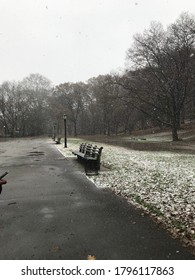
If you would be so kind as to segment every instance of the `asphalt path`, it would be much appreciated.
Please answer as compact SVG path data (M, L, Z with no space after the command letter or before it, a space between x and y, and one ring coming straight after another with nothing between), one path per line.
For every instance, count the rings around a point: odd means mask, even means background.
M9 140L0 144L0 171L10 171L6 178L9 182L3 187L3 191L0 197L0 260L26 260L51 260L85 260L89 255L93 255L100 260L132 260L189 259L195 259L178 241L173 239L161 228L157 225L146 215L129 204L123 199L117 196L107 189L99 189L83 174L83 168L72 159L67 159L56 149L56 145L49 139L28 139Z

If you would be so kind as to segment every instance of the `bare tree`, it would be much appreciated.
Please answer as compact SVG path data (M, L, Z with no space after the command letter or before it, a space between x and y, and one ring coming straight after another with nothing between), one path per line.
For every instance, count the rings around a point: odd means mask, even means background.
M17 94L18 94L18 87L17 83L13 82L5 82L1 85L0 90L0 108L1 118L3 121L3 125L7 134L14 136L17 129L17 120L19 109L19 103L20 101Z
M52 89L50 81L45 77L39 74L31 74L25 78L19 83L20 91L24 96L24 102L27 101L22 111L23 113L21 117L21 123L23 134L25 133L29 135L38 135L45 134L48 127L49 114L48 109L48 98L51 94Z
M38 74L32 74L20 82L4 82L0 87L0 109L1 121L7 132L10 136L14 136L18 135L22 136L29 135L37 135L44 134L47 128L48 112L48 105L47 98L51 91L50 82L44 77Z
M127 59L133 67L134 72L132 75L132 71L128 71L124 77L125 83L123 83L124 86L129 92L136 105L140 109L144 111L146 107L150 110L145 111L154 117L162 118L158 120L170 126L172 130L172 137L174 141L178 141L178 130L180 122L181 114L187 96L191 93L192 85L193 70L191 66L191 58L194 53L195 33L195 22L194 17L184 12L174 24L170 25L166 31L164 31L162 25L158 23L152 23L150 29L145 31L143 34L138 34L134 36L134 45L127 51Z
M84 109L84 102L85 88L85 84L83 83L63 83L65 84L61 84L55 88L53 94L53 98L57 98L60 105L60 108L62 108L63 112L67 114L69 120L73 125L73 130L74 136L77 136L78 132L78 125L82 114Z
M124 110L125 108L123 102L122 104L118 98L119 92L119 85L115 83L112 75L100 75L100 76L88 80L89 85L93 98L92 97L93 102L91 106L96 113L94 120L97 126L98 123L99 128L99 132L109 136L114 133L117 134L119 129L124 122Z

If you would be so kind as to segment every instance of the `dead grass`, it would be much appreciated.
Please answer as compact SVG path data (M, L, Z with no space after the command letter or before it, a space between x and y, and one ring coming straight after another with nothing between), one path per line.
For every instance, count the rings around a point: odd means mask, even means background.
M115 135L109 136L103 135L85 136L79 136L86 141L106 143L107 144L128 148L135 150L146 151L170 151L184 153L188 153L192 154L195 153L195 124L189 124L191 125L186 125L182 127L182 128L178 133L181 140L176 142L172 142L171 134L170 130L166 129L162 131L158 129L151 129L135 131L130 135L124 135L124 134L116 136Z

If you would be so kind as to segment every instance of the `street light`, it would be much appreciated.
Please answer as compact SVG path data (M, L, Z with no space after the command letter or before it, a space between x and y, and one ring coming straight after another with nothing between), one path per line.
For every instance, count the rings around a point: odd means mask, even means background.
M4 137L6 137L6 126L5 125L3 126L4 130Z
M67 139L66 126L66 122L67 118L66 114L64 114L64 148L67 148Z
M53 126L53 139L55 142L56 134L56 123L54 123Z

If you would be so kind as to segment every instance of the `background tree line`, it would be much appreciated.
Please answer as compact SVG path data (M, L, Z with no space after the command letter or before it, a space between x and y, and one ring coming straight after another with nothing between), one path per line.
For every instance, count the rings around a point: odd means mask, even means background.
M183 13L176 21L165 29L160 23L153 22L150 27L141 34L135 34L133 45L128 49L126 61L127 66L125 71L121 74L109 74L91 78L87 82L65 83L53 87L48 79L38 74L32 74L18 83L6 82L0 86L0 121L6 132L12 136L17 134L21 136L30 135L38 135L52 133L54 126L57 134L63 134L63 113L68 117L67 123L69 135L90 134L98 134L111 135L121 133L130 133L135 129L145 129L149 127L169 127L172 132L172 140L178 140L178 132L183 122L195 122L195 20L193 15Z
M27 136L40 135L45 134L49 124L49 119L50 111L48 107L48 98L51 94L51 86L50 81L46 78L38 74L31 74L30 76L25 78L20 82L4 82L0 87L0 120L1 134L9 136Z

